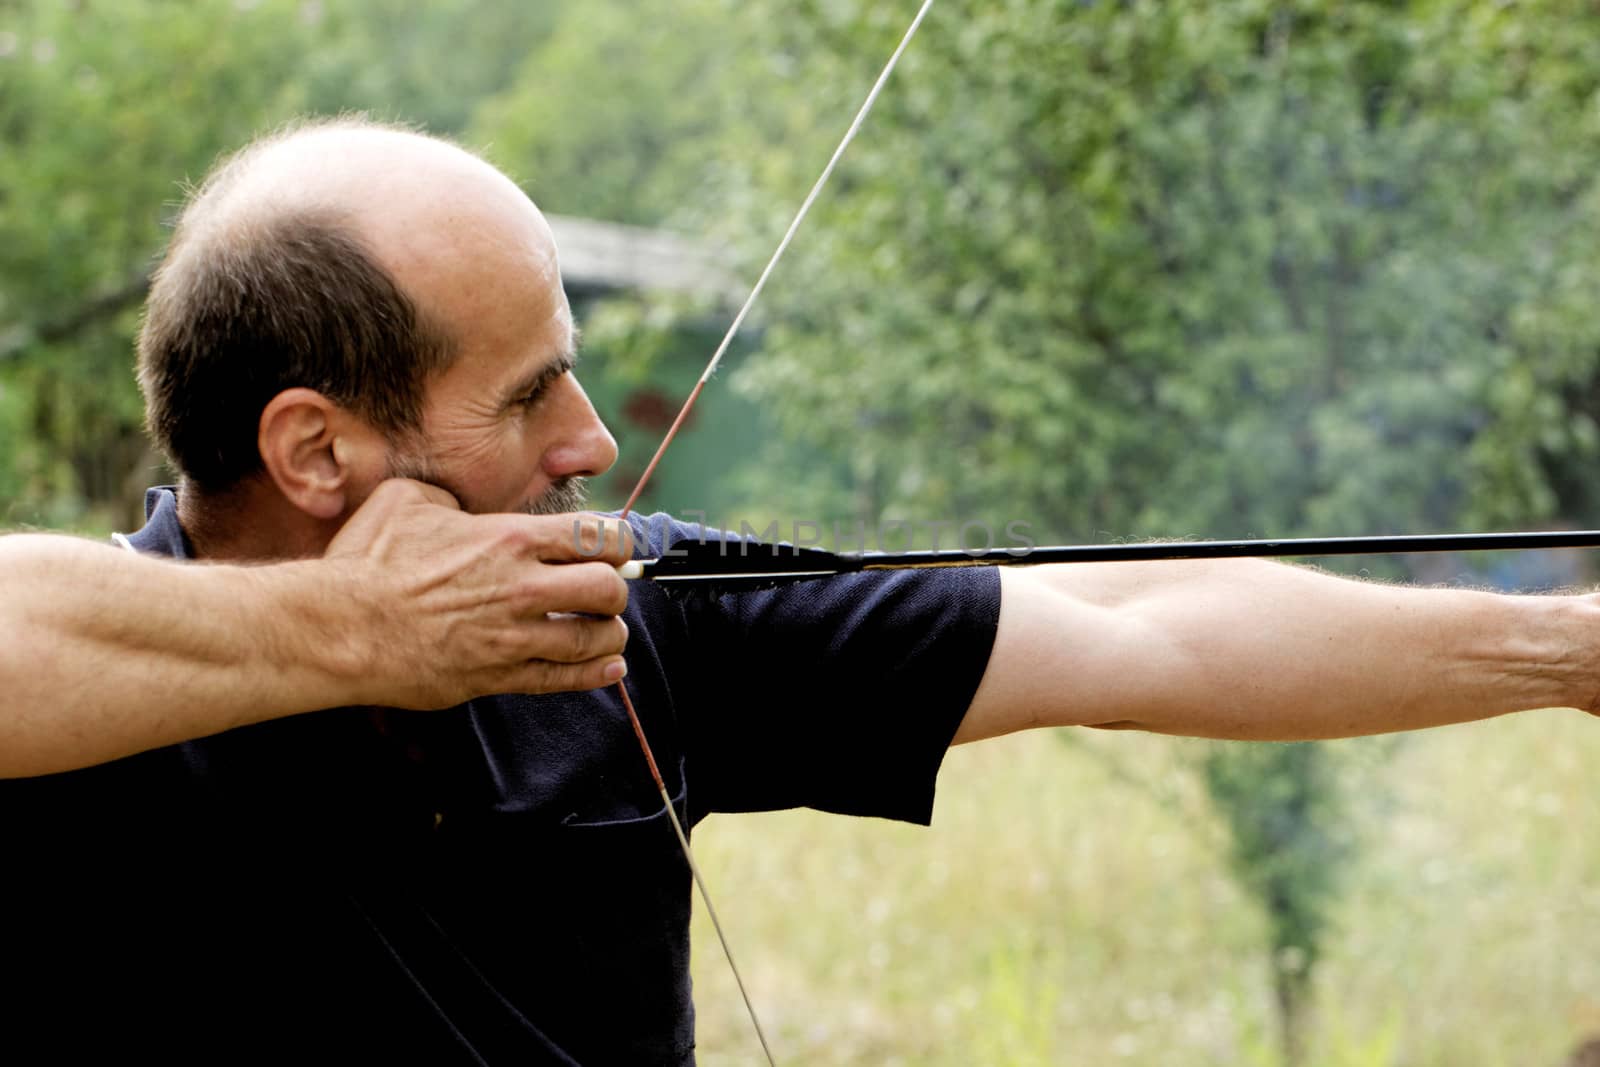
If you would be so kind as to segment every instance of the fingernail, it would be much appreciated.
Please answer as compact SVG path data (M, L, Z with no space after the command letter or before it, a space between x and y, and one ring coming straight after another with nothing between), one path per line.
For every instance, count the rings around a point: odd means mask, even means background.
M605 668L604 673L604 677L607 682L616 682L621 680L627 674L627 666L625 660L619 659L608 664Z

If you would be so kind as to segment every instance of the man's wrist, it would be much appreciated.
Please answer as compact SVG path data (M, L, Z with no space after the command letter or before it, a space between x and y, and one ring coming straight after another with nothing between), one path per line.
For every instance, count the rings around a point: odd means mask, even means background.
M269 596L263 599L261 648L270 669L277 671L287 687L286 699L296 711L375 703L373 687L381 677L382 641L372 622L382 614L358 560L327 561L316 559L276 565L252 576L270 583Z
M1563 698L1556 706L1574 708L1593 714L1600 714L1600 658L1595 655L1596 635L1600 633L1600 595L1589 594L1580 596L1569 596L1549 599L1558 603L1557 611L1562 638L1565 690Z
M1491 656L1507 699L1498 701L1498 712L1553 707L1571 707L1592 711L1600 691L1600 662L1593 654L1595 634L1600 634L1600 601L1593 596L1532 596L1496 597L1484 602L1512 609L1480 616L1475 623L1482 638L1493 643Z

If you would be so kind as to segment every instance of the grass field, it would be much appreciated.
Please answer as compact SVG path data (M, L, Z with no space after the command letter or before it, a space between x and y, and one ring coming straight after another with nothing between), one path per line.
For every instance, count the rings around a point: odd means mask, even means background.
M799 812L712 818L696 832L697 853L780 1063L844 1065L1274 1065L1277 1061L1261 920L1221 863L1223 839L1189 771L1199 742L1079 731L1022 735L955 750L945 763L933 829ZM1351 741L1363 850L1349 871L1335 936L1317 973L1318 1011L1310 1061L1316 1067L1559 1067L1579 1037L1600 1029L1600 720L1554 710L1379 742ZM758 1063L759 1049L709 924L697 910L694 965L702 1067Z

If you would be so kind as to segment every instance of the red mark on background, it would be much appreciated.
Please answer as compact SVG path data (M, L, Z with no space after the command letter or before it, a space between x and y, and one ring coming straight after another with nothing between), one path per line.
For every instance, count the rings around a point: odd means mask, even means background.
M643 464L626 464L620 461L610 474L617 486L627 486L636 485L644 470Z
M623 403L621 413L629 423L642 429L663 432L670 427L679 410L680 403L660 390L650 386L629 392ZM690 429L694 420L694 413L691 412L682 429Z

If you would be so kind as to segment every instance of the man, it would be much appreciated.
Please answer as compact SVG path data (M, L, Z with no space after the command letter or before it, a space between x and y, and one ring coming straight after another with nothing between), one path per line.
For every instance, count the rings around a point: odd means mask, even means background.
M71 842L80 860L55 869L28 862L10 908L33 936L3 949L34 977L26 1021L99 1012L121 1046L216 1062L254 1053L439 1063L692 1063L694 1045L687 965L689 877L614 691L478 699L445 714L355 709L279 718L102 765L25 781L6 804L29 807L32 847ZM1093 725L1230 738L1314 738L1416 728L1545 706L1589 706L1600 689L1600 607L1593 598L1527 598L1378 586L1251 560L859 576L680 604L641 582L627 605L629 685L677 806L690 824L709 813L799 806L925 822L946 747L1035 726ZM540 213L506 177L459 148L406 132L342 122L302 128L252 146L213 174L186 209L151 294L139 361L152 429L184 475L178 491L155 490L137 548L169 555L258 560L318 555L377 484L397 472L442 486L474 513L573 508L578 480L611 464L615 447L572 374L574 336L553 242ZM642 555L693 528L630 519Z
M22 534L0 538L0 683L0 777L35 775L96 763L270 717L354 703L437 709L486 693L594 688L620 676L626 628L614 617L626 602L626 585L600 561L618 562L626 547L613 535L604 546L593 518L586 544L573 536L572 522L548 518L462 515L444 490L393 479L379 486L341 530L322 559L263 567L176 567L88 541L54 535Z

